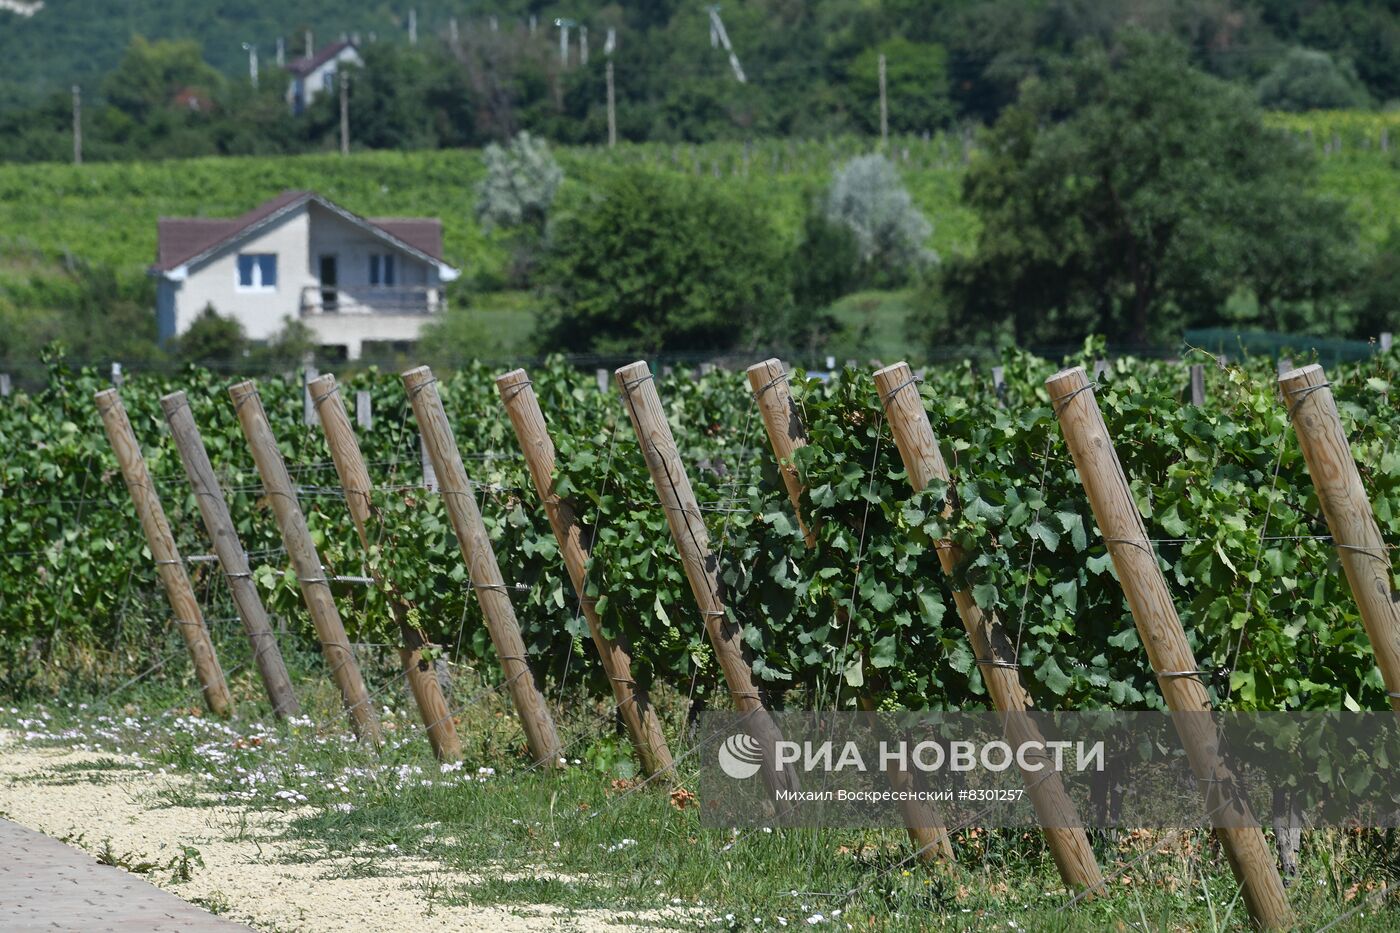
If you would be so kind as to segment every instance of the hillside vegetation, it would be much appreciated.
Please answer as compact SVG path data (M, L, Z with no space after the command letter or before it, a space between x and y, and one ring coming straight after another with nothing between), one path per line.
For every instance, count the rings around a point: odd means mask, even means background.
M474 277L495 275L503 258L502 247L475 222L473 186L484 172L478 150L451 150L272 157L208 158L143 163L0 165L0 225L8 251L25 246L51 258L72 257L111 266L123 275L139 274L155 257L156 218L164 215L234 216L285 189L312 189L363 215L430 215L442 218L447 259ZM808 202L826 187L833 166L872 145L867 140L845 138L827 142L768 141L750 146L728 143L691 145L623 144L613 150L596 147L560 147L556 152L569 185L585 185L611 171L637 165L686 174L698 174L774 210L781 230L795 233ZM1272 123L1299 135L1312 135L1320 152L1337 135L1342 147L1320 158L1322 191L1347 200L1368 244L1380 243L1400 209L1400 174L1395 151L1380 151L1382 129L1400 146L1400 114L1318 114L1270 117ZM975 215L958 201L963 170L962 140L941 134L927 141L914 137L894 141L892 152L917 206L934 222L930 246L944 257L966 248L975 237ZM6 262L0 281L9 283L33 270L30 263Z

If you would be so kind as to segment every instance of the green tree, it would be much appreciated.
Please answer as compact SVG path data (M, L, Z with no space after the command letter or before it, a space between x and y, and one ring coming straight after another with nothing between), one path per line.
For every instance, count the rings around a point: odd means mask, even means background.
M773 338L766 316L779 326L786 323L790 299L785 251L768 218L743 200L709 184L645 171L630 171L608 176L591 192L578 198L557 220L542 273L551 307L542 331L542 348L569 352L642 353L720 349L734 346L746 339Z
M852 62L848 78L852 98L852 110L860 124L867 132L879 133L878 61L881 54L885 55L889 129L893 133L918 133L940 129L952 119L953 109L949 94L946 52L940 45L926 43L914 43L902 37L896 37L864 51Z
M1325 52L1302 48L1289 50L1258 84L1257 90L1260 103L1266 108L1290 111L1357 108L1369 106L1370 99L1350 63L1339 64Z
M149 118L154 112L171 106L177 94L187 90L208 97L222 84L222 77L203 60L198 42L191 40L159 40L151 42L138 35L133 38L117 68L111 72L103 82L103 92L109 104L134 120L140 121Z
M1027 81L1020 102L1003 112L964 181L964 197L981 218L975 254L947 263L942 284L956 325L1000 323L1020 343L1071 343L1094 331L1139 345L1179 332L1183 325L1214 323L1226 299L1242 290L1253 293L1275 313L1291 302L1314 303L1334 298L1345 277L1355 233L1340 207L1313 193L1314 165L1302 148L1262 125L1260 112L1243 90L1197 71L1177 44L1129 31L1112 52L1091 47L1044 79Z

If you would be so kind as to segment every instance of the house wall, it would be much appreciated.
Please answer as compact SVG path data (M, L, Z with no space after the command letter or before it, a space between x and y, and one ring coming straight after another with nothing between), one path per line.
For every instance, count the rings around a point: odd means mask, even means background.
M157 322L161 340L184 333L209 303L220 315L238 320L251 340L266 340L283 329L287 317L303 321L314 333L320 345L345 346L350 359L358 358L363 341L414 341L431 314L403 313L404 289L415 287L440 288L439 268L401 250L312 201L285 216L255 236L230 244L190 271L182 283L162 278L157 285ZM237 256L243 253L271 253L277 255L278 284L274 290L248 291L237 285ZM369 285L369 261L371 254L395 254L396 287L385 290L385 313L375 313L375 287ZM355 293L341 295L339 311L320 311L319 257L329 254L337 257L338 287Z
M191 268L185 282L173 283L175 334L183 333L208 303L221 315L238 319L250 339L265 340L283 329L285 317L299 317L302 288L316 283L308 258L309 226L308 208L304 205L248 239L238 241L220 250L199 266ZM273 291L247 291L239 288L237 282L237 256L241 253L270 253L278 255L278 283Z
M364 288L369 286L369 264L371 254L395 253L396 286L425 286L438 284L437 268L411 255L399 251L381 239L317 204L311 204L312 220L310 231L309 269L314 279L319 275L319 262L322 255L337 256L338 284L346 288Z
M363 63L358 53L352 48L347 47L336 56L302 78L293 78L289 83L286 100L295 109L297 84L301 83L303 91L303 106L309 106L314 99L326 91L325 84L327 74L331 75L333 80L341 64L345 63L358 65Z

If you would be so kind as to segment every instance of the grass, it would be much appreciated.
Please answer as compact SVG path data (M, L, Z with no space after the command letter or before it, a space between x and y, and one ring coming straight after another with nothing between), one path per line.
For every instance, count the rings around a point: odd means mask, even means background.
M190 715L187 706L168 711L168 686L117 707L94 699L85 711L61 702L5 715L0 724L29 732L30 743L83 746L125 756L139 751L144 769L171 769L194 778L188 790L162 792L166 805L295 810L285 834L303 845L296 860L345 859L341 871L356 876L395 873L392 856L407 856L440 862L443 872L406 879L437 904L496 905L529 913L543 903L568 911L620 911L663 926L698 924L738 930L778 929L785 925L867 929L1247 929L1233 877L1216 845L1199 831L1174 839L1162 833L1094 834L1096 853L1108 871L1140 857L1155 844L1165 844L1161 854L1144 858L1113 879L1108 896L1072 907L1037 832L968 829L956 834L957 864L930 868L911 861L905 835L893 830L718 830L701 827L695 805L678 805L665 786L639 786L620 765L619 738L589 703L561 703L559 717L570 766L550 773L525 765L519 732L500 693L490 693L460 714L466 757L462 767L443 770L431 757L410 712L398 696L385 697L388 742L376 753L344 735L334 695L324 682L303 678L298 686L310 718L276 725L256 720L257 707L245 696L241 719L229 725ZM1395 854L1384 833L1306 833L1301 874L1290 890L1302 927L1315 928L1340 919L1339 930L1394 929L1396 912L1381 909L1378 882L1392 876ZM678 722L682 697L659 698L667 722ZM163 872L198 871L197 853L186 852L185 863L158 866ZM230 837L247 834L247 817L227 822ZM101 772L117 765L105 760L84 767ZM461 683L459 698L479 685Z

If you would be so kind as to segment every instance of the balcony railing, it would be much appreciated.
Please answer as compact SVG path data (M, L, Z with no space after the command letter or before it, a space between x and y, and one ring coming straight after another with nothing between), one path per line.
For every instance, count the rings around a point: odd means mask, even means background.
M383 314L422 315L438 313L445 310L447 305L444 290L438 286L368 286L336 287L306 286L301 291L300 312L303 316L329 313L346 314Z

